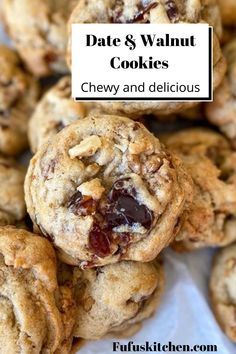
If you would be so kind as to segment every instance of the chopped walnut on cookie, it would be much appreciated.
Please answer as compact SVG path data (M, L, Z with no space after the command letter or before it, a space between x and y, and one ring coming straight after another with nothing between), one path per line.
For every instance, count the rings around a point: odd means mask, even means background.
M36 228L43 234L51 239L58 250L61 258L67 263L81 266L85 268L114 263L120 260L150 261L155 258L160 251L169 244L177 231L186 200L190 200L192 193L192 181L185 171L179 159L171 155L149 131L141 124L123 117L101 115L103 116L90 116L76 122L65 128L47 143L42 146L31 161L25 184L25 189L27 208Z
M193 200L186 210L180 230L175 239L173 246L176 250L183 251L212 246L219 246L223 247L235 241L236 241L236 232L235 234L236 221L236 153L231 147L228 141L220 134L210 130L202 128L194 128L192 129L186 129L169 135L164 140L167 146L172 152L176 153L183 162L185 167L193 180Z

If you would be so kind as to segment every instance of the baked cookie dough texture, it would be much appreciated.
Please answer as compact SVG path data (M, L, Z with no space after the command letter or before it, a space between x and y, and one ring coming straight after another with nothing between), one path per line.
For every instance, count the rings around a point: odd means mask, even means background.
M182 225L173 245L176 250L191 250L203 247L214 246L225 246L236 240L235 227L236 229L236 152L232 150L227 140L220 134L203 128L199 129L188 129L173 134L166 138L165 142L168 148L179 156L183 162L186 169L192 178L194 186L193 200L187 209L183 221Z
M33 74L37 76L46 76L55 73L64 73L68 71L65 61L65 57L67 42L67 22L74 6L79 1L73 0L3 0L2 9L3 19L8 34L13 41L21 57Z
M236 39L232 39L224 48L224 53L227 60L227 72L225 77L222 83L216 90L214 94L214 101L210 103L206 104L205 109L206 115L208 119L211 123L215 125L231 140L232 144L236 147Z
M51 239L58 250L61 257L66 263L88 267L113 263L121 260L152 261L162 249L168 245L178 230L181 216L187 200L191 200L192 194L192 181L185 171L179 159L169 154L159 141L142 124L123 117L113 116L90 116L71 124L65 128L47 143L42 146L31 161L27 174L25 184L25 192L27 208L36 228L43 234Z
M32 116L29 123L29 139L32 152L35 153L41 145L55 135L66 126L76 120L84 117L86 112L86 108L85 104L74 101L71 97L71 80L69 76L66 76L59 80L57 84L47 91L37 106L35 111Z
M219 45L219 39L222 35L221 18L218 5L215 0L198 0L194 1L174 0L169 1L163 0L154 1L128 0L119 1L111 0L80 0L71 15L68 26L69 32L68 40L70 37L71 23L153 23L166 24L171 23L175 24L180 23L199 23L206 22L214 26L215 31L213 41L213 45L214 89L218 86L222 80L226 69L226 64ZM189 102L157 102L153 101L147 102L104 102L97 103L106 113L130 116L134 119L139 116L145 114L160 114L167 115L195 105L195 103ZM71 62L71 44L69 39L67 60L69 66Z
M74 305L70 289L65 287L60 288L57 283L56 266L56 259L54 251L49 242L44 238L32 234L24 230L18 230L12 227L0 227L0 306L1 310L0 323L0 342L1 352L8 353L28 353L32 354L45 353L68 353L70 349L72 340L72 331L74 323Z
M0 156L0 183L1 187L0 192L0 226L9 225L16 225L18 222L23 220L26 215L26 208L24 198L24 187L25 169L14 161L14 160Z
M133 262L124 261L102 267L95 269L89 269L82 271L78 268L74 268L73 275L73 279L75 287L75 299L77 308L74 335L81 338L90 339L97 339L109 335L125 337L133 335L141 326L141 321L151 316L156 309L163 291L164 283L164 278L163 267L159 259L149 263Z
M215 257L211 275L210 284L210 296L213 310L218 321L222 329L229 338L234 342L236 342L236 318L235 320L236 305L236 243L221 250Z
M236 4L235 0L218 0L219 5L222 18L222 21L224 25L235 26L236 22Z
M28 147L27 130L28 121L35 107L38 96L38 87L36 81L22 68L22 64L17 54L6 46L0 45L0 68L1 66L0 75L0 153L11 156L16 156L23 152Z

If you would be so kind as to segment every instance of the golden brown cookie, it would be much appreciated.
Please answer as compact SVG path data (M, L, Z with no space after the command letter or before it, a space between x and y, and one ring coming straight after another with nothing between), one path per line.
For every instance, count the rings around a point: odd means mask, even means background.
M221 84L217 89L214 94L214 98L213 102L205 104L206 115L210 122L217 126L232 142L232 143L236 148L236 38L230 42L224 47L224 53L228 64L226 76Z
M0 226L9 225L14 225L25 217L26 213L26 210L24 198L24 188L25 168L16 163L14 160L0 156L0 183L1 187L0 192Z
M40 145L47 141L66 126L76 120L84 117L86 112L86 107L83 103L75 102L71 96L71 80L69 76L61 78L57 84L47 91L37 106L35 111L30 120L29 125L29 132L28 132L31 149L34 153L37 151Z
M30 233L24 230L19 230L12 227L0 227L0 291L1 295L0 304L0 347L2 353L20 353L25 354L29 353L33 354L44 353L69 353L72 339L73 320L73 304L70 289L65 287L59 288L57 283L55 254L49 242L45 239Z
M39 76L45 76L54 73L64 73L68 71L65 61L65 54L67 42L67 21L74 6L78 2L74 0L3 0L2 11L7 33L13 41L23 60L34 75Z
M235 316L236 308L236 243L223 249L217 253L215 257L210 280L210 296L213 310L218 321L222 329L229 338L234 342L236 342L236 320Z
M224 45L228 43L234 39L235 39L236 35L236 24L235 22L235 26L224 26L223 29L223 33L221 41L221 44Z
M150 263L130 262L125 261L110 265L93 269L89 269L82 271L78 268L74 268L75 299L77 304L76 323L74 331L74 336L87 339L98 339L107 335L120 336L125 337L133 335L141 326L141 322L152 315L155 311L162 295L164 284L164 274L161 262L158 260Z
M77 121L66 127L46 144L41 147L31 161L26 178L25 188L26 200L28 211L35 225L43 234L51 239L65 262L83 267L109 264L122 260L151 261L172 240L179 224L179 219L185 206L185 202L191 195L191 181L177 158L169 154L156 138L140 123L123 117L102 115L97 117L91 116Z
M194 186L194 191L193 200L186 211L185 216L182 220L182 226L177 236L173 245L178 250L191 250L203 247L212 246L224 246L231 243L236 240L236 235L235 231L236 225L236 152L233 151L227 141L222 135L206 129L197 128L181 131L170 135L164 140L170 150L175 152L180 157L193 180Z
M223 24L228 25L236 25L236 1L234 0L218 0L219 5L222 18Z
M27 73L23 69L19 58L14 51L0 44L0 65L1 69L0 74L0 153L12 156L17 155L24 151L28 145L27 134L27 127L28 121L32 112L35 107L38 95L38 87L36 81Z

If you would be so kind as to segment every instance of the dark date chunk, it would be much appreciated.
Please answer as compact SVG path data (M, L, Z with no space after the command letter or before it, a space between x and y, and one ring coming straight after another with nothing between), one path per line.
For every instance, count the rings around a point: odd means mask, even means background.
M44 58L45 62L49 64L52 63L56 62L58 59L58 57L56 53L50 51L45 54L43 60Z
M175 22L177 22L179 19L179 11L177 6L174 0L166 0L166 9L168 17L169 17L170 21Z
M136 223L140 224L147 229L150 229L153 221L153 213L145 205L139 204L135 197L136 193L134 188L132 187L127 188L126 183L129 180L124 179L116 182L113 186L109 196L109 202L108 207L106 213L106 219L110 228L113 228L122 225L127 225L131 226Z
M89 235L89 246L90 248L97 256L102 258L107 256L110 255L110 241L111 233L107 230L102 230L98 224L94 223Z
M157 2L151 2L150 4L144 7L136 14L134 18L131 22L133 23L137 22L141 22L144 21L144 15L148 13L158 5ZM149 21L145 21L145 23L149 23Z
M138 7L138 11L133 18L126 21L126 23L137 23L135 22L149 23L149 21L145 19L145 14L149 13L149 12L157 6L158 6L158 3L153 1L152 0L149 4L145 4L141 3ZM116 23L124 23L123 19L122 21L123 9L124 6L123 1L118 1L116 2L116 6L113 10L113 16L111 20L111 22Z
M60 132L65 126L63 122L61 121L57 122L55 124L55 130L58 132Z
M92 215L96 210L96 203L94 199L92 197L88 196L84 196L80 193L82 192L77 191L69 200L67 204L68 209L74 214L79 216L83 216Z

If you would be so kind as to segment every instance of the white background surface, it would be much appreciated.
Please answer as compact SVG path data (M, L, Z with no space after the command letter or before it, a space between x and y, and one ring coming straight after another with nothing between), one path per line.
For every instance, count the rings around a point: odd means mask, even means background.
M174 344L187 344L191 345L198 344L217 344L219 354L236 354L236 345L231 343L222 332L216 322L208 301L208 281L209 271L211 264L211 256L213 252L209 250L204 250L186 254L178 254L168 249L165 253L166 288L161 304L154 317L144 322L142 330L133 337L125 340L116 339L122 343L126 343L130 340L135 342L135 344L142 343L146 341L155 341L166 345L170 340ZM87 343L79 353L86 354L96 353L99 354L108 354L112 353L112 339Z
M130 339L137 344L147 341L156 341L166 345L170 340L174 344L217 344L219 354L236 354L236 345L230 342L220 329L214 318L208 300L208 280L213 250L205 250L183 254L177 254L170 250L164 252L165 257L166 285L164 295L160 306L155 316L144 322L142 330L133 337L126 340L118 340L122 343L127 343ZM112 339L99 341L87 342L78 353L82 354L112 354ZM6 38L0 28L0 43L4 43Z

